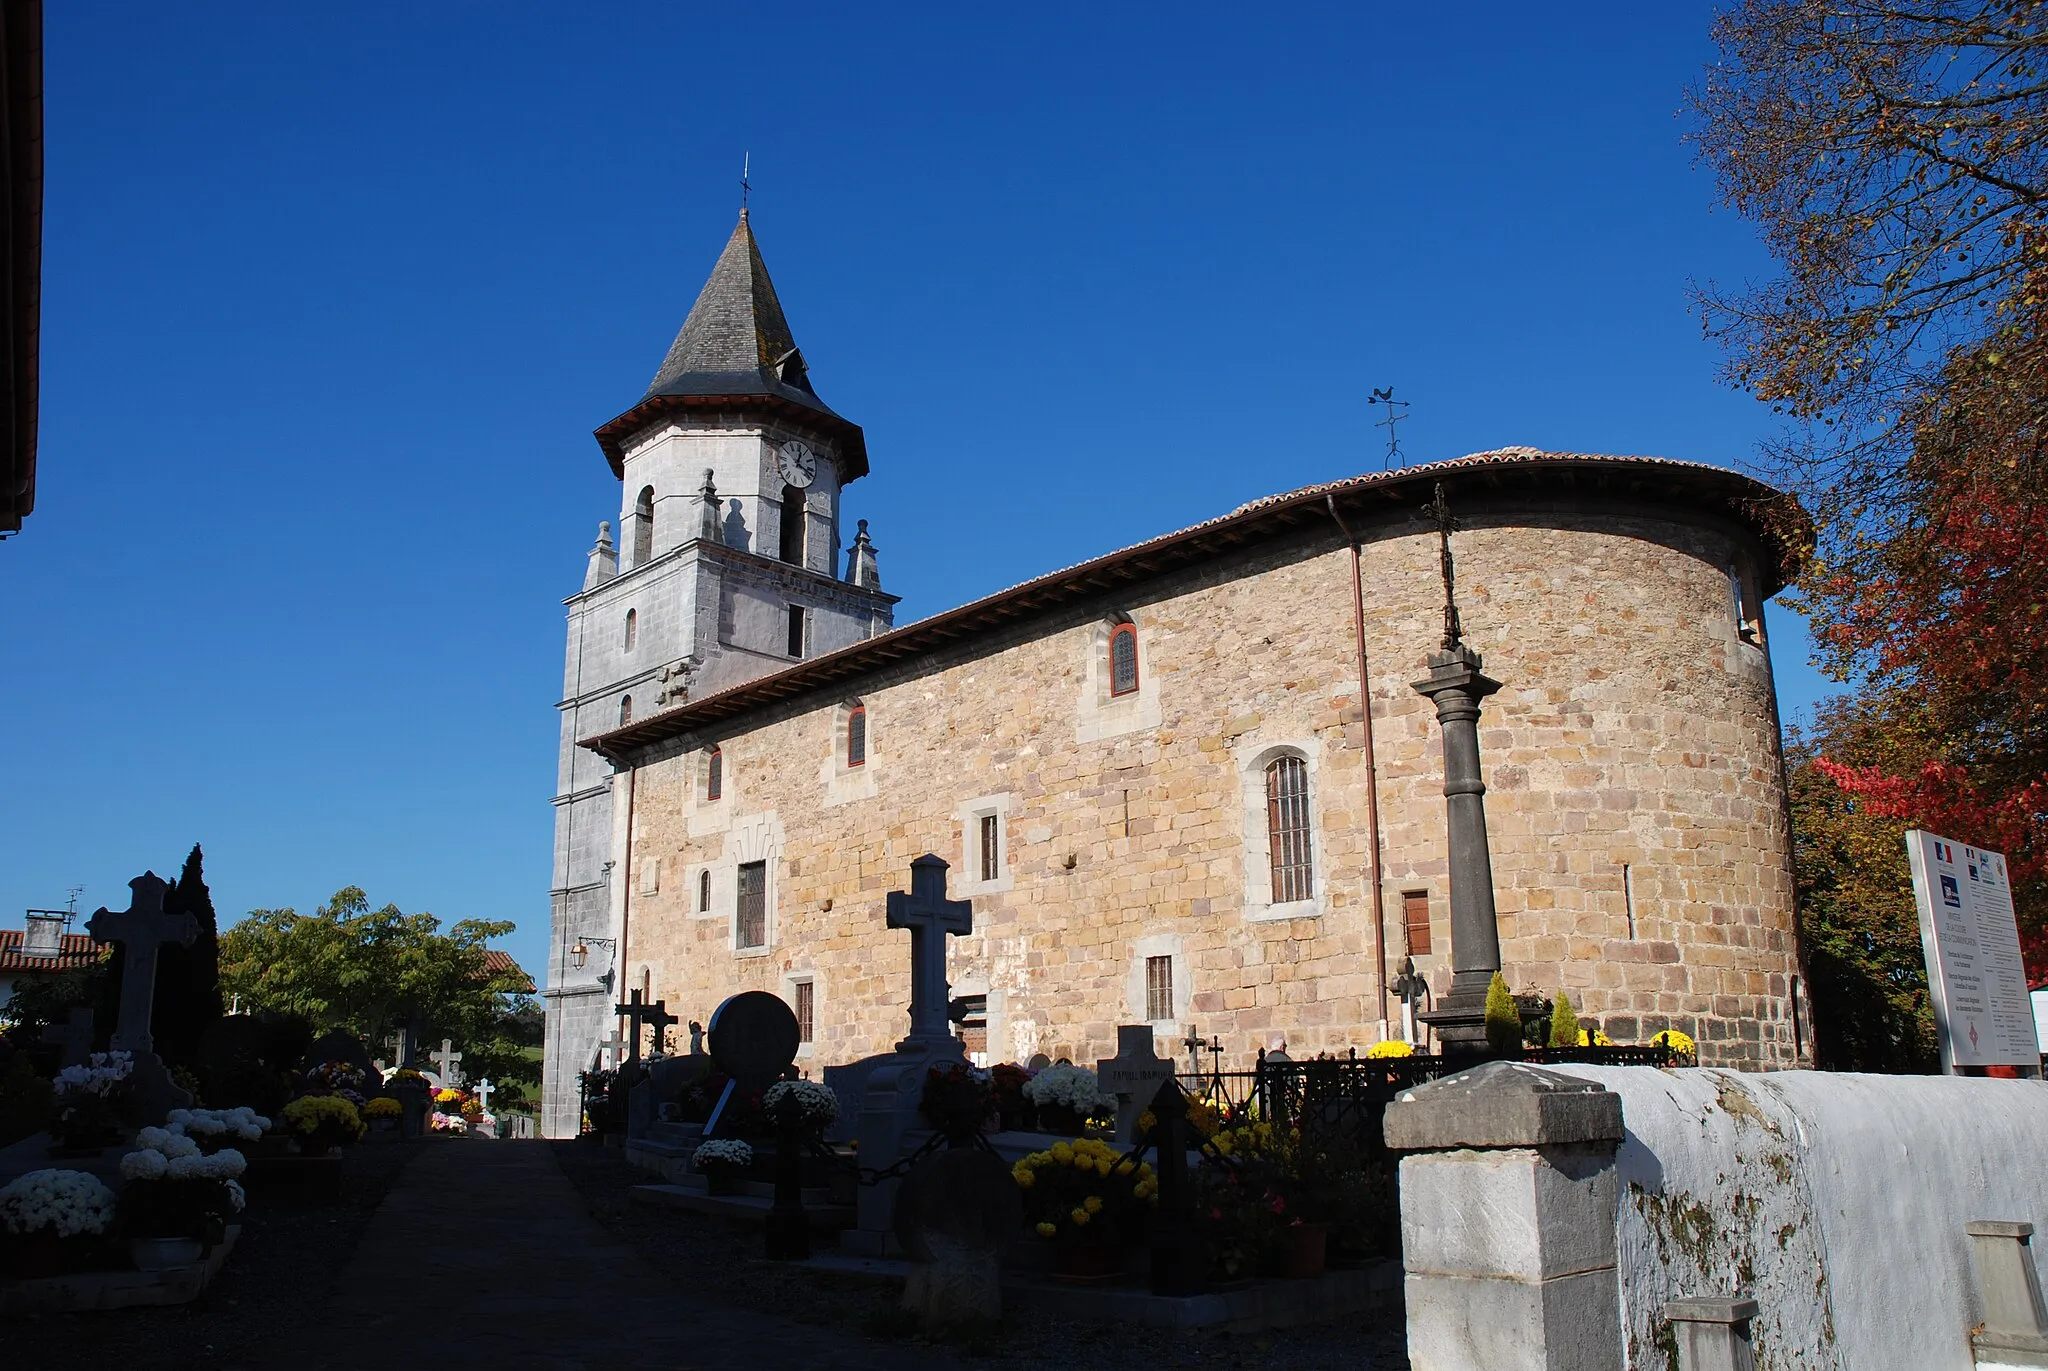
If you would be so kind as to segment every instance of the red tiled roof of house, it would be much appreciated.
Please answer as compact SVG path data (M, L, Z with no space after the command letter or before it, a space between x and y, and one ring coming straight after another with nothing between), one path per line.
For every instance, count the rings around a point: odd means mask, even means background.
M485 949L485 969L488 975L494 977L505 975L516 977L520 983L519 993L533 993L535 988L531 978L507 952L495 949Z
M0 929L0 973L35 973L56 974L89 964L103 954L103 949L87 935L68 933L61 935L61 952L55 957L25 955L21 950L25 934L21 929Z

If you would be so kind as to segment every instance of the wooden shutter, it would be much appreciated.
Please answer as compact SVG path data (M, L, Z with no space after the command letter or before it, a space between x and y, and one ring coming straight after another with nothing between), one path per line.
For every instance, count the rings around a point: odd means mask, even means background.
M1412 891L1403 893L1403 915L1407 956L1428 956L1432 951L1429 898L1426 891Z

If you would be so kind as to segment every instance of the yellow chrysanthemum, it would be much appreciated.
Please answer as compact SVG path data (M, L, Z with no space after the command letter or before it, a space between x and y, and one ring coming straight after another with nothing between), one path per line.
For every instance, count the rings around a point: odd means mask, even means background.
M1041 1221L1035 1227L1035 1231L1041 1236L1049 1238L1055 1236L1058 1230L1054 1223L1047 1221Z
M1071 1162L1074 1156L1074 1150L1071 1145L1065 1142L1055 1144L1050 1150L1051 1155L1058 1163L1065 1164Z
M1016 1182L1020 1189L1029 1189L1035 1184L1035 1173L1028 1169L1021 1169L1013 1173Z
M1090 1214L1086 1209L1078 1207L1070 1211L1069 1216L1076 1226L1084 1226L1090 1221Z
M1104 1202L1100 1196L1090 1195L1083 1200L1083 1207L1091 1214L1101 1213Z

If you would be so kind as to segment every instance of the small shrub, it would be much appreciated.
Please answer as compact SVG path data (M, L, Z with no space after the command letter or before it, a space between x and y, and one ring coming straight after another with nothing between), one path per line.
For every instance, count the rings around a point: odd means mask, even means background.
M1485 1008L1485 1028L1489 1043L1497 1056L1518 1056L1523 1033L1519 1011L1502 975L1495 971L1488 989Z
M1554 1048L1581 1046L1581 1030L1577 1016L1568 995L1560 992L1556 1002L1550 1024L1549 1045Z

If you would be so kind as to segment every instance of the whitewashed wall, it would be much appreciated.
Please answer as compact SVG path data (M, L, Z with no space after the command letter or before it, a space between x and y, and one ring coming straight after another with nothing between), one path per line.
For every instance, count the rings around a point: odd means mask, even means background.
M2027 1081L1798 1072L1757 1075L1718 1070L1558 1067L1561 1071L1598 1082L1621 1096L1627 1137L1618 1157L1622 1320L1629 1371L1663 1371L1670 1363L1657 1335L1657 1309L1669 1298L1741 1292L1762 1306L1754 1328L1758 1371L1970 1371L1969 1330L1982 1319L1964 1223L1982 1218L2032 1221L2048 1243L2048 1085Z

